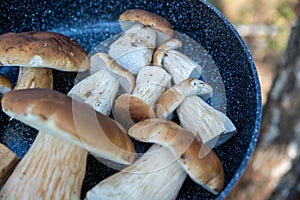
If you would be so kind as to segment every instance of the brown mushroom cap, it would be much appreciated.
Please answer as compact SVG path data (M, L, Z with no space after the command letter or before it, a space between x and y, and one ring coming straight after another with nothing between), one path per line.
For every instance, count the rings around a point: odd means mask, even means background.
M1 73L0 76L0 93L3 94L8 92L12 90L12 85L9 79L3 75Z
M150 143L156 143L169 149L176 158L178 158L178 161L185 170L186 172L194 181L215 194L219 193L222 189L224 184L224 173L222 165L216 154L210 149L201 143L195 135L195 134L182 128L176 123L162 119L154 118L156 119L147 119L136 124L129 129L128 134L139 141Z
M129 94L122 94L116 99L115 104L113 110L114 119L124 126L127 130L128 129L133 125L138 122L142 121L146 119L154 118L156 117L154 112L152 108L146 103L140 99Z
M2 109L8 115L45 133L53 135L75 144L83 148L85 148L95 156L107 159L124 164L129 164L133 162L135 154L135 150L132 141L113 119L94 111L90 106L73 100L65 94L55 91L47 89L26 89L22 90L17 90L4 94L2 101Z
M169 37L172 37L174 33L172 26L170 22L164 18L153 13L145 10L139 9L129 9L120 15L119 20L121 27L124 31L128 29L129 27L122 26L123 21L128 21L136 23L139 23L147 27L151 27L163 33Z
M13 66L40 67L46 67L60 70L65 71L84 71L89 69L89 62L88 55L78 42L62 34L51 32L42 32L31 32L11 33L7 33L0 36L0 65Z

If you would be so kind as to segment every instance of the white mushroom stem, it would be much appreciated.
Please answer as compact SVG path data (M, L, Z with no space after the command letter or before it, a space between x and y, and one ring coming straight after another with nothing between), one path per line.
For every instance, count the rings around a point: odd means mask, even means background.
M148 200L175 199L187 175L183 169L175 160L172 154L166 149L157 145L152 145L149 150L140 157L134 164L115 174L107 178L95 186L87 193L86 198L88 200L101 199L124 200L139 199Z
M199 97L195 96L188 96L177 109L177 113L182 127L195 133L202 141L207 147L213 148L223 143L233 136L236 132L236 128L229 118L223 113L215 109L204 101L204 100Z
M4 186L0 194L0 199L50 199L48 200L57 199L80 199L81 188L85 173L87 151L84 151L79 147L73 144L65 142L53 136L47 134L39 133L39 135L34 142L32 146L16 168L6 184Z
M52 69L46 68L37 68L25 67L21 67L20 66L18 79L15 88L14 86L14 90L18 89L37 88L52 88L53 77L52 73ZM50 86L49 84L50 82Z
M134 74L137 74L140 69L147 65L151 63L153 51L155 47L156 34L155 30L148 27L144 27L138 24L128 30L110 46L109 53L117 62L121 66L129 71Z
M136 97L140 99L146 103L153 109L154 109L156 105L155 105L160 96L161 96L170 85L171 77L164 69L158 67L152 66L149 66L142 68L139 73L136 80L136 85L134 90L132 94L132 96Z
M175 50L171 50L166 52L164 57L163 60L163 66L167 71L167 72L171 74L174 82L176 84L188 78L199 78L201 75L202 71L202 67L185 55Z
M0 143L0 161L1 159L0 168L0 189L4 183L15 167L19 161L19 160L18 156L5 146L4 145Z
M70 91L68 95L75 99L76 99L92 106L95 110L104 114L108 116L111 111L112 105L119 88L119 81L106 70L101 70L91 75L84 79L73 87Z

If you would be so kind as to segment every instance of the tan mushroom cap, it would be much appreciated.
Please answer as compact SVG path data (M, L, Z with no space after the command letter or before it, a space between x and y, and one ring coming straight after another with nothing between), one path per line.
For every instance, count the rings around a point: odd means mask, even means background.
M169 149L171 152L178 160L177 160L185 170L186 172L194 181L215 194L219 193L222 189L224 184L224 173L222 165L216 154L210 149L201 143L193 133L182 128L174 122L156 118L157 119L148 119L136 124L129 129L128 134L132 137L140 141L150 143L156 143Z
M114 119L124 126L127 130L128 129L133 125L138 122L142 121L146 119L155 118L155 113L151 107L146 103L140 99L129 94L122 94L116 99L115 104L113 109L113 113Z
M124 164L129 164L133 162L135 155L135 150L132 142L128 135L124 132L114 120L93 110L90 106L71 99L71 98L64 94L59 92L47 89L25 89L23 90L17 90L4 94L2 101L2 108L5 113L14 118L37 129L42 132L53 135L86 149L96 157L100 157Z
M99 52L93 55L90 60L91 64L91 69L92 73L97 71L106 69L119 80L121 86L126 93L130 93L133 91L135 84L135 79L133 75L127 70L121 67L115 60L115 59L108 54Z
M0 93L3 94L8 92L12 90L12 85L9 79L5 76L1 74L0 75Z
M156 114L158 118L169 119L170 119L171 115L172 112L183 102L185 98L192 95L196 95L205 98L212 96L213 92L213 91L212 87L208 84L198 79L193 78L189 78L187 79L182 81L172 87L163 93L160 97L157 102Z
M170 37L172 37L174 33L172 26L170 22L164 18L151 12L145 10L139 9L129 9L120 15L119 20L120 23L123 30L124 30L124 27L122 27L122 21L128 21L132 22L139 23L147 27L151 27L165 34Z
M88 55L78 42L64 35L59 33L49 32L39 31L41 32L31 32L11 33L7 33L0 36L0 65L13 66L40 67L44 67L56 69L63 71L84 71L89 69L89 62Z

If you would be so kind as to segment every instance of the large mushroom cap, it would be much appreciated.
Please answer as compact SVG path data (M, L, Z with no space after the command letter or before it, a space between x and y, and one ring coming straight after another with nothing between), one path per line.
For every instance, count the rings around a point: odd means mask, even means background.
M51 32L33 32L11 33L7 33L0 36L0 65L12 66L13 65L31 67L46 67L60 70L65 71L84 71L89 69L89 62L88 55L78 42L62 34Z
M170 22L164 18L153 13L145 10L139 9L129 9L120 15L119 20L120 25L123 31L124 30L125 31L132 27L134 24L139 23L146 27L151 27L154 29L159 31L158 34L158 38L159 44L163 41L172 37L173 37L174 33L172 26Z
M4 112L10 116L27 124L35 128L44 133L51 134L86 149L96 157L100 157L124 164L129 164L133 162L135 154L135 150L131 140L125 132L119 126L114 120L106 116L96 112L89 106L71 99L71 98L64 94L56 91L45 89L25 89L23 90L17 90L4 94L2 101L2 108Z

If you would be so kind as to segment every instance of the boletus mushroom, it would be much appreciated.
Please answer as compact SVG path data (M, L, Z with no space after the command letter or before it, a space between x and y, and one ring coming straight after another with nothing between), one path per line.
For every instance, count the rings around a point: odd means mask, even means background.
M136 9L132 9L126 11L120 15L119 20L120 25L124 32L116 41L112 43L109 49L109 53L120 65L134 74L137 74L140 69L150 64L152 60L152 57L154 49L157 46L163 41L173 36L173 30L170 23L164 18L153 13L144 10Z
M97 112L90 106L72 99L66 95L59 92L47 89L25 89L23 90L17 90L4 94L2 101L2 109L7 115L33 127L40 131L39 135L44 133L56 139L57 145L53 142L49 145L46 137L40 138L42 141L38 142L39 148L30 149L25 156L27 163L17 167L4 186L0 194L0 198L29 199L37 198L50 199L79 199L80 195L82 181L85 174L87 152L91 152L94 156L111 160L119 163L126 164L132 163L135 155L134 147L130 139L114 120ZM64 159L57 161L56 157L61 158L63 155ZM47 157L50 151L54 155Z
M129 72L118 65L112 57L107 54L103 53L97 53L91 57L91 65L94 70L96 69L100 70L88 76L73 86L73 88L69 91L68 95L74 98L92 106L96 111L100 112L105 115L109 115L111 111L112 105L118 92L120 87L125 93L131 93L134 87L135 83L134 76Z
M129 129L128 134L132 137L140 141L150 143L155 143L159 145L154 145L132 165L117 173L103 180L89 191L86 196L86 200L97 199L175 199L187 175L193 180L211 192L215 194L219 193L223 187L224 181L224 173L222 165L216 154L210 149L201 143L193 133L182 128L174 122L156 118L142 121L134 125ZM159 148L161 144L165 148Z

